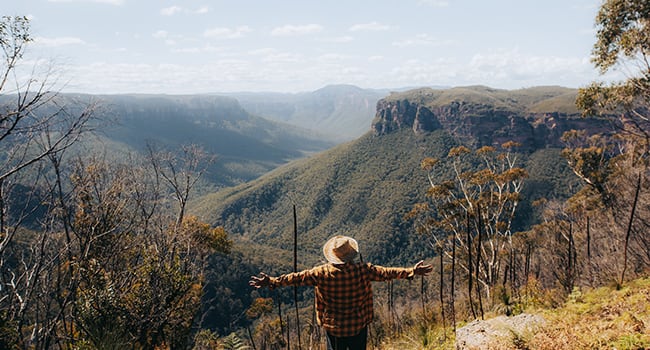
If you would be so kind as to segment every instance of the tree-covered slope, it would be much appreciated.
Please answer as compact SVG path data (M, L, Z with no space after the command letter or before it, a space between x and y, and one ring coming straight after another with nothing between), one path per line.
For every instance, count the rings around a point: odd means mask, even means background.
M382 263L403 263L434 252L422 238L416 235L413 223L403 218L413 205L424 200L428 184L425 172L419 168L423 157L445 158L452 147L463 144L473 147L499 144L505 140L514 139L521 141L536 140L535 143L523 143L518 165L527 169L530 176L524 186L523 197L515 223L515 229L526 229L537 219L532 201L545 197L565 199L576 190L577 181L560 155L560 133L573 126L604 128L600 122L590 125L575 115L549 111L538 113L544 104L562 110L570 110L567 96L575 95L575 90L559 88L538 88L511 92L480 87L444 90L422 89L394 94L379 101L376 121L381 118L395 124L381 132L371 132L356 140L303 160L297 161L276 170L254 181L208 195L195 202L192 209L207 221L225 226L227 231L248 246L262 250L272 260L291 250L293 241L292 206L296 204L301 262L309 266L320 259L320 245L330 236L336 233L350 234L361 241L365 258ZM416 129L417 119L423 116L422 106L432 111L428 117L439 119L438 126L428 130ZM465 105L463 114L440 114L456 105ZM452 176L450 167L438 174L441 179ZM539 123L544 118L553 118L554 124ZM406 107L401 110L394 107L397 102ZM526 132L530 137L520 137Z
M218 225L224 225L232 235L243 241L279 249L290 250L293 232L292 206L296 204L302 263L313 264L319 256L320 246L328 237L336 233L352 235L363 242L363 255L369 259L381 258L385 261L400 259L393 253L407 248L412 252L426 251L426 247L419 244L416 237L406 235L408 225L402 218L411 203L417 200L426 185L425 173L419 171L419 164L424 155L432 152L441 155L453 145L453 141L442 132L423 139L405 132L379 138L367 135L353 142L339 146L316 156L292 163L249 183L206 196L194 203L194 210L208 221Z
M410 263L413 259L434 255L433 251L424 238L416 234L412 222L403 218L413 205L424 200L428 184L425 172L419 168L423 157L445 158L450 149L458 144L449 134L441 130L418 136L406 130L379 137L368 134L358 140L335 148L310 158L297 161L282 167L254 181L205 196L193 203L193 211L208 222L225 226L228 232L247 249L255 248L256 255L264 256L268 265L289 265L293 241L293 225L292 206L296 204L299 236L300 263L309 266L322 259L320 249L323 242L330 236L337 233L350 235L362 242L364 259L384 264L397 264ZM535 217L532 201L548 195L566 197L573 188L566 185L576 182L571 173L561 160L559 150L543 149L529 155L521 155L522 165L530 169L529 185L524 190L524 198L517 223L520 229L528 226ZM448 172L439 173L440 178L451 177L450 167Z
M180 96L154 95L113 95L99 97L104 107L105 118L114 121L103 129L103 135L112 142L121 143L138 152L143 151L148 143L173 151L182 145L193 144L199 145L209 154L216 155L216 161L210 169L207 181L218 187L230 186L253 179L284 163L330 147L334 144L309 131L291 125L275 122L252 115L242 108L236 100L228 97L196 95Z

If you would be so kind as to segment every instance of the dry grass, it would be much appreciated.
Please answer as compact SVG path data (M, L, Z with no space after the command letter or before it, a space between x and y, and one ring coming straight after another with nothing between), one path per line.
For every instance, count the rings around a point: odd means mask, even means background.
M569 300L564 307L553 310L545 310L541 312L548 322L545 327L528 341L529 349L650 349L650 277L629 282L624 288L605 287L583 292L577 289L569 296Z
M525 311L542 315L547 322L533 333L514 334L506 339L501 339L493 344L493 348L504 349L554 350L575 349L650 349L650 277L631 281L621 288L611 287L603 287L591 290L575 289L563 306L556 308L546 308ZM449 328L445 331L435 325L428 329L417 325L409 329L405 329L398 338L389 341L378 348L407 350L414 349L454 349L454 334Z

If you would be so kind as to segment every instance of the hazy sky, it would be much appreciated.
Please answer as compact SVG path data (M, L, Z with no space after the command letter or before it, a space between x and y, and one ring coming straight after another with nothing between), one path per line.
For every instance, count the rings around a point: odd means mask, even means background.
M23 62L30 64L37 59L53 59L59 67L64 68L65 91L96 93L189 93L247 91L312 91L329 84L351 84L366 88L394 88L424 86L459 86L480 84L496 88L514 89L541 85L584 86L594 80L603 80L590 62L591 49L595 41L594 19L601 0L231 0L2 0L1 15L28 15L31 19L31 32L34 39Z

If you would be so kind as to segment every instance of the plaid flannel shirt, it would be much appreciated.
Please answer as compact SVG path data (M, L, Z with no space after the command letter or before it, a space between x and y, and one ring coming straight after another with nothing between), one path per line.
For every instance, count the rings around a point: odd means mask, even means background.
M390 268L373 265L369 263L351 263L336 265L327 263L301 272L285 274L278 277L271 277L271 286L314 286L316 312L318 321L331 336L344 337L356 335L373 320L373 299L371 281L383 281L410 278L414 277L414 268Z

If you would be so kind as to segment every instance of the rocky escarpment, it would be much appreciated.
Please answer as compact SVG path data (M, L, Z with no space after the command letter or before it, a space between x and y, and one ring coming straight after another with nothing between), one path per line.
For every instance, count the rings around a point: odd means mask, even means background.
M563 133L570 130L585 130L588 134L612 132L612 128L609 121L592 118L582 118L579 113L549 112L528 111L528 106L491 103L478 103L455 100L440 104L417 98L411 98L407 95L403 97L392 96L378 101L376 116L372 123L372 130L377 137L399 129L410 128L417 134L427 133L441 128L446 130L466 144L476 147L488 145L500 145L511 140L522 144L522 150L531 151L542 148L564 146L561 140Z
M396 130L408 127L413 129L416 134L433 131L441 127L440 123L437 118L428 108L406 100L400 100L393 102L388 102L384 100L380 100L377 105L377 112L372 127L376 135L386 134Z

